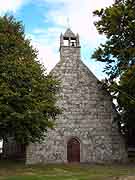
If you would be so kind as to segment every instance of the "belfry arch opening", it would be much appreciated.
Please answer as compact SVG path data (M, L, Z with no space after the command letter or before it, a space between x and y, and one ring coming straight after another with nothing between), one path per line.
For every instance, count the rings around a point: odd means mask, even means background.
M63 38L64 46L69 46L69 38L65 37Z
M67 160L69 163L76 162L80 162L80 143L78 139L76 138L72 138L68 141L67 146Z

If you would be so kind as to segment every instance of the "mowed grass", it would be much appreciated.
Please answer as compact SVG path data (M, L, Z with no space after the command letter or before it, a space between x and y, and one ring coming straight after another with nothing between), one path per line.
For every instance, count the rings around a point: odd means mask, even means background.
M131 175L135 175L135 165L121 165L117 164L109 165L86 165L80 164L56 165L39 165L27 166L22 163L18 162L12 162L0 161L0 180L110 180L114 177L117 177Z

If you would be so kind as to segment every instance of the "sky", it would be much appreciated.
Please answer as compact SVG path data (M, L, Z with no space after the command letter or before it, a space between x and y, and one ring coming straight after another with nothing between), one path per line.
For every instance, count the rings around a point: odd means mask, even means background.
M26 37L30 39L32 44L39 52L39 59L45 66L48 73L51 70L59 60L59 39L61 32L64 33L69 26L74 33L78 33L80 36L81 48L82 60L99 79L103 79L106 75L102 72L104 67L103 63L97 62L90 57L94 51L101 43L105 42L105 37L98 34L98 33L93 23L96 19L94 18L92 13L94 10L103 8L111 5L115 0L0 0L0 15L7 13L14 15L17 19L22 21L25 27Z

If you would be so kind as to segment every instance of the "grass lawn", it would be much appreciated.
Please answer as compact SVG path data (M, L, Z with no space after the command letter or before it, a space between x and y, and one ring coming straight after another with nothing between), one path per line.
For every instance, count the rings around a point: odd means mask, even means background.
M116 177L130 175L135 175L135 165L117 165L119 164L113 165L81 165L77 164L61 165L44 165L26 166L22 163L18 162L12 162L0 161L0 180L109 180L113 178L111 177Z

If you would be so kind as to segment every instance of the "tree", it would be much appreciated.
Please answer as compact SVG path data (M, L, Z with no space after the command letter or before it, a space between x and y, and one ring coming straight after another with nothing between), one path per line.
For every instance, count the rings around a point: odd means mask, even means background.
M130 146L134 146L135 148L135 143L134 139L135 135L135 99L135 65L134 65L129 68L128 69L128 70L124 72L120 79L120 80L119 84L113 84L113 89L112 87L113 92L115 89L115 94L117 89L118 89L118 93L119 92L116 97L118 104L118 109L120 113L121 111L121 118L120 120L122 124L123 124L122 129L125 135L127 143Z
M16 142L23 144L28 144L29 142L33 142L42 140L45 136L48 128L53 128L53 124L56 117L56 115L60 113L60 109L56 105L57 95L56 95L59 89L59 82L55 79L50 76L51 75L46 75L44 67L40 63L37 58L38 53L32 46L29 40L25 38L24 29L22 23L17 21L13 16L6 16L0 17L0 138L5 140L9 137L13 137Z
M94 11L94 16L98 16L99 20L94 23L99 33L105 35L107 39L105 43L100 45L95 51L91 57L94 58L98 61L105 62L105 67L104 71L107 73L108 77L107 81L106 86L111 93L113 98L117 100L118 105L116 106L121 117L119 120L120 123L122 123L122 127L124 127L124 132L127 136L135 127L135 119L134 121L135 113L135 95L134 91L135 87L135 0L115 0L113 5L104 9Z

